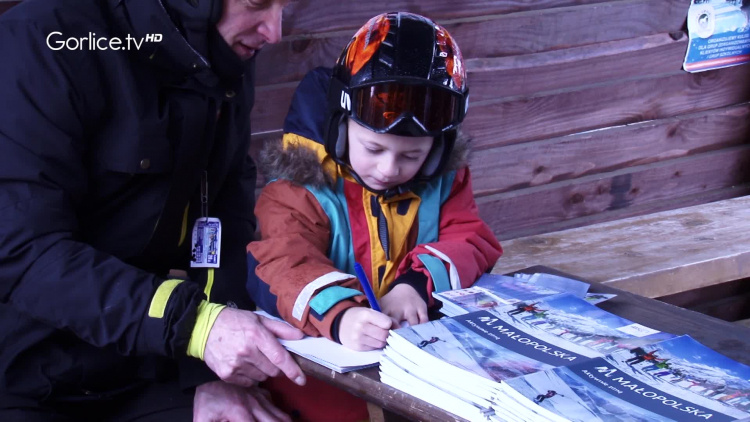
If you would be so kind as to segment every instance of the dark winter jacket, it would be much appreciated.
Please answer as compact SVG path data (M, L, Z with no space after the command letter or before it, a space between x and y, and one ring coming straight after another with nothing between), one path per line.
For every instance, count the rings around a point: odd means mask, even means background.
M252 103L253 62L242 63L214 29L223 9L221 0L26 0L0 17L0 293L0 392L48 400L85 393L96 398L150 379L174 375L173 357L206 370L204 363L185 355L199 300L204 299L203 273L191 272L191 280L179 284L165 296L154 295L170 270L189 268L190 230L200 211L200 181L205 169L209 185L209 213L223 222L222 265L207 292L211 301L249 306L242 284L246 273L244 248L256 228L252 215L256 167L248 157L249 113ZM91 50L92 46L106 46L116 36L130 50ZM236 280L236 292L223 280Z

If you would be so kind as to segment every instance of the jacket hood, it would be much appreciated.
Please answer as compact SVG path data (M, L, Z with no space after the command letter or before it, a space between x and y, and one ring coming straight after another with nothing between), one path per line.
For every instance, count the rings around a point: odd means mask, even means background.
M266 180L285 179L301 185L311 185L315 187L332 186L337 176L343 169L334 163L332 159L326 154L321 144L309 139L295 134L287 133L282 139L270 140L264 145L259 156L258 164L260 172L265 176ZM459 133L452 154L444 173L467 166L470 153L469 144L471 140Z
M146 35L160 34L162 38L160 42L146 42L135 52L141 59L149 64L168 71L176 76L202 75L212 75L224 78L233 78L240 77L243 70L242 62L225 42L216 29L216 24L222 16L223 0L109 0L110 9L118 31L123 37L129 35L137 39L145 39ZM210 82L210 78L203 78L212 86L219 81Z

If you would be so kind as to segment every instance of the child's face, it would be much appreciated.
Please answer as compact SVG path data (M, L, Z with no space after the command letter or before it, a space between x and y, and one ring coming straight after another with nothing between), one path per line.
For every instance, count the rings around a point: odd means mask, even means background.
M429 136L419 137L408 137L389 134L377 134L353 121L349 120L348 125L348 145L349 161L353 169L370 188L377 190L385 190L407 182L417 174L428 155L432 146L433 138Z

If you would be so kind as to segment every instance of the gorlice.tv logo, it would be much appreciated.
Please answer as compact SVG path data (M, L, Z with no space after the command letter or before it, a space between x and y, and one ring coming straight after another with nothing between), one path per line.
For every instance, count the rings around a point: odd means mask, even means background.
M151 34L147 34L143 37L138 38L134 37L129 34L123 39L118 37L97 37L95 33L90 32L84 37L71 37L65 38L62 32L55 31L50 33L46 39L47 46L51 49L56 51L64 49L73 50L88 50L92 51L101 50L124 50L128 51L132 49L138 50L142 47L144 42L162 42L162 34L157 33Z

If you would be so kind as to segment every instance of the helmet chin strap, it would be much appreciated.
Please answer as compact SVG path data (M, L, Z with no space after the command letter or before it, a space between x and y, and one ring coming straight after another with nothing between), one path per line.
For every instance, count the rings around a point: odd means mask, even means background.
M379 196L381 196L385 199L389 199L401 194L411 191L416 183L417 182L413 179L405 183L399 185L395 187L381 190L375 189L366 184L359 175L355 172L351 166L347 164L346 167L352 177L361 185L366 189L371 192Z

